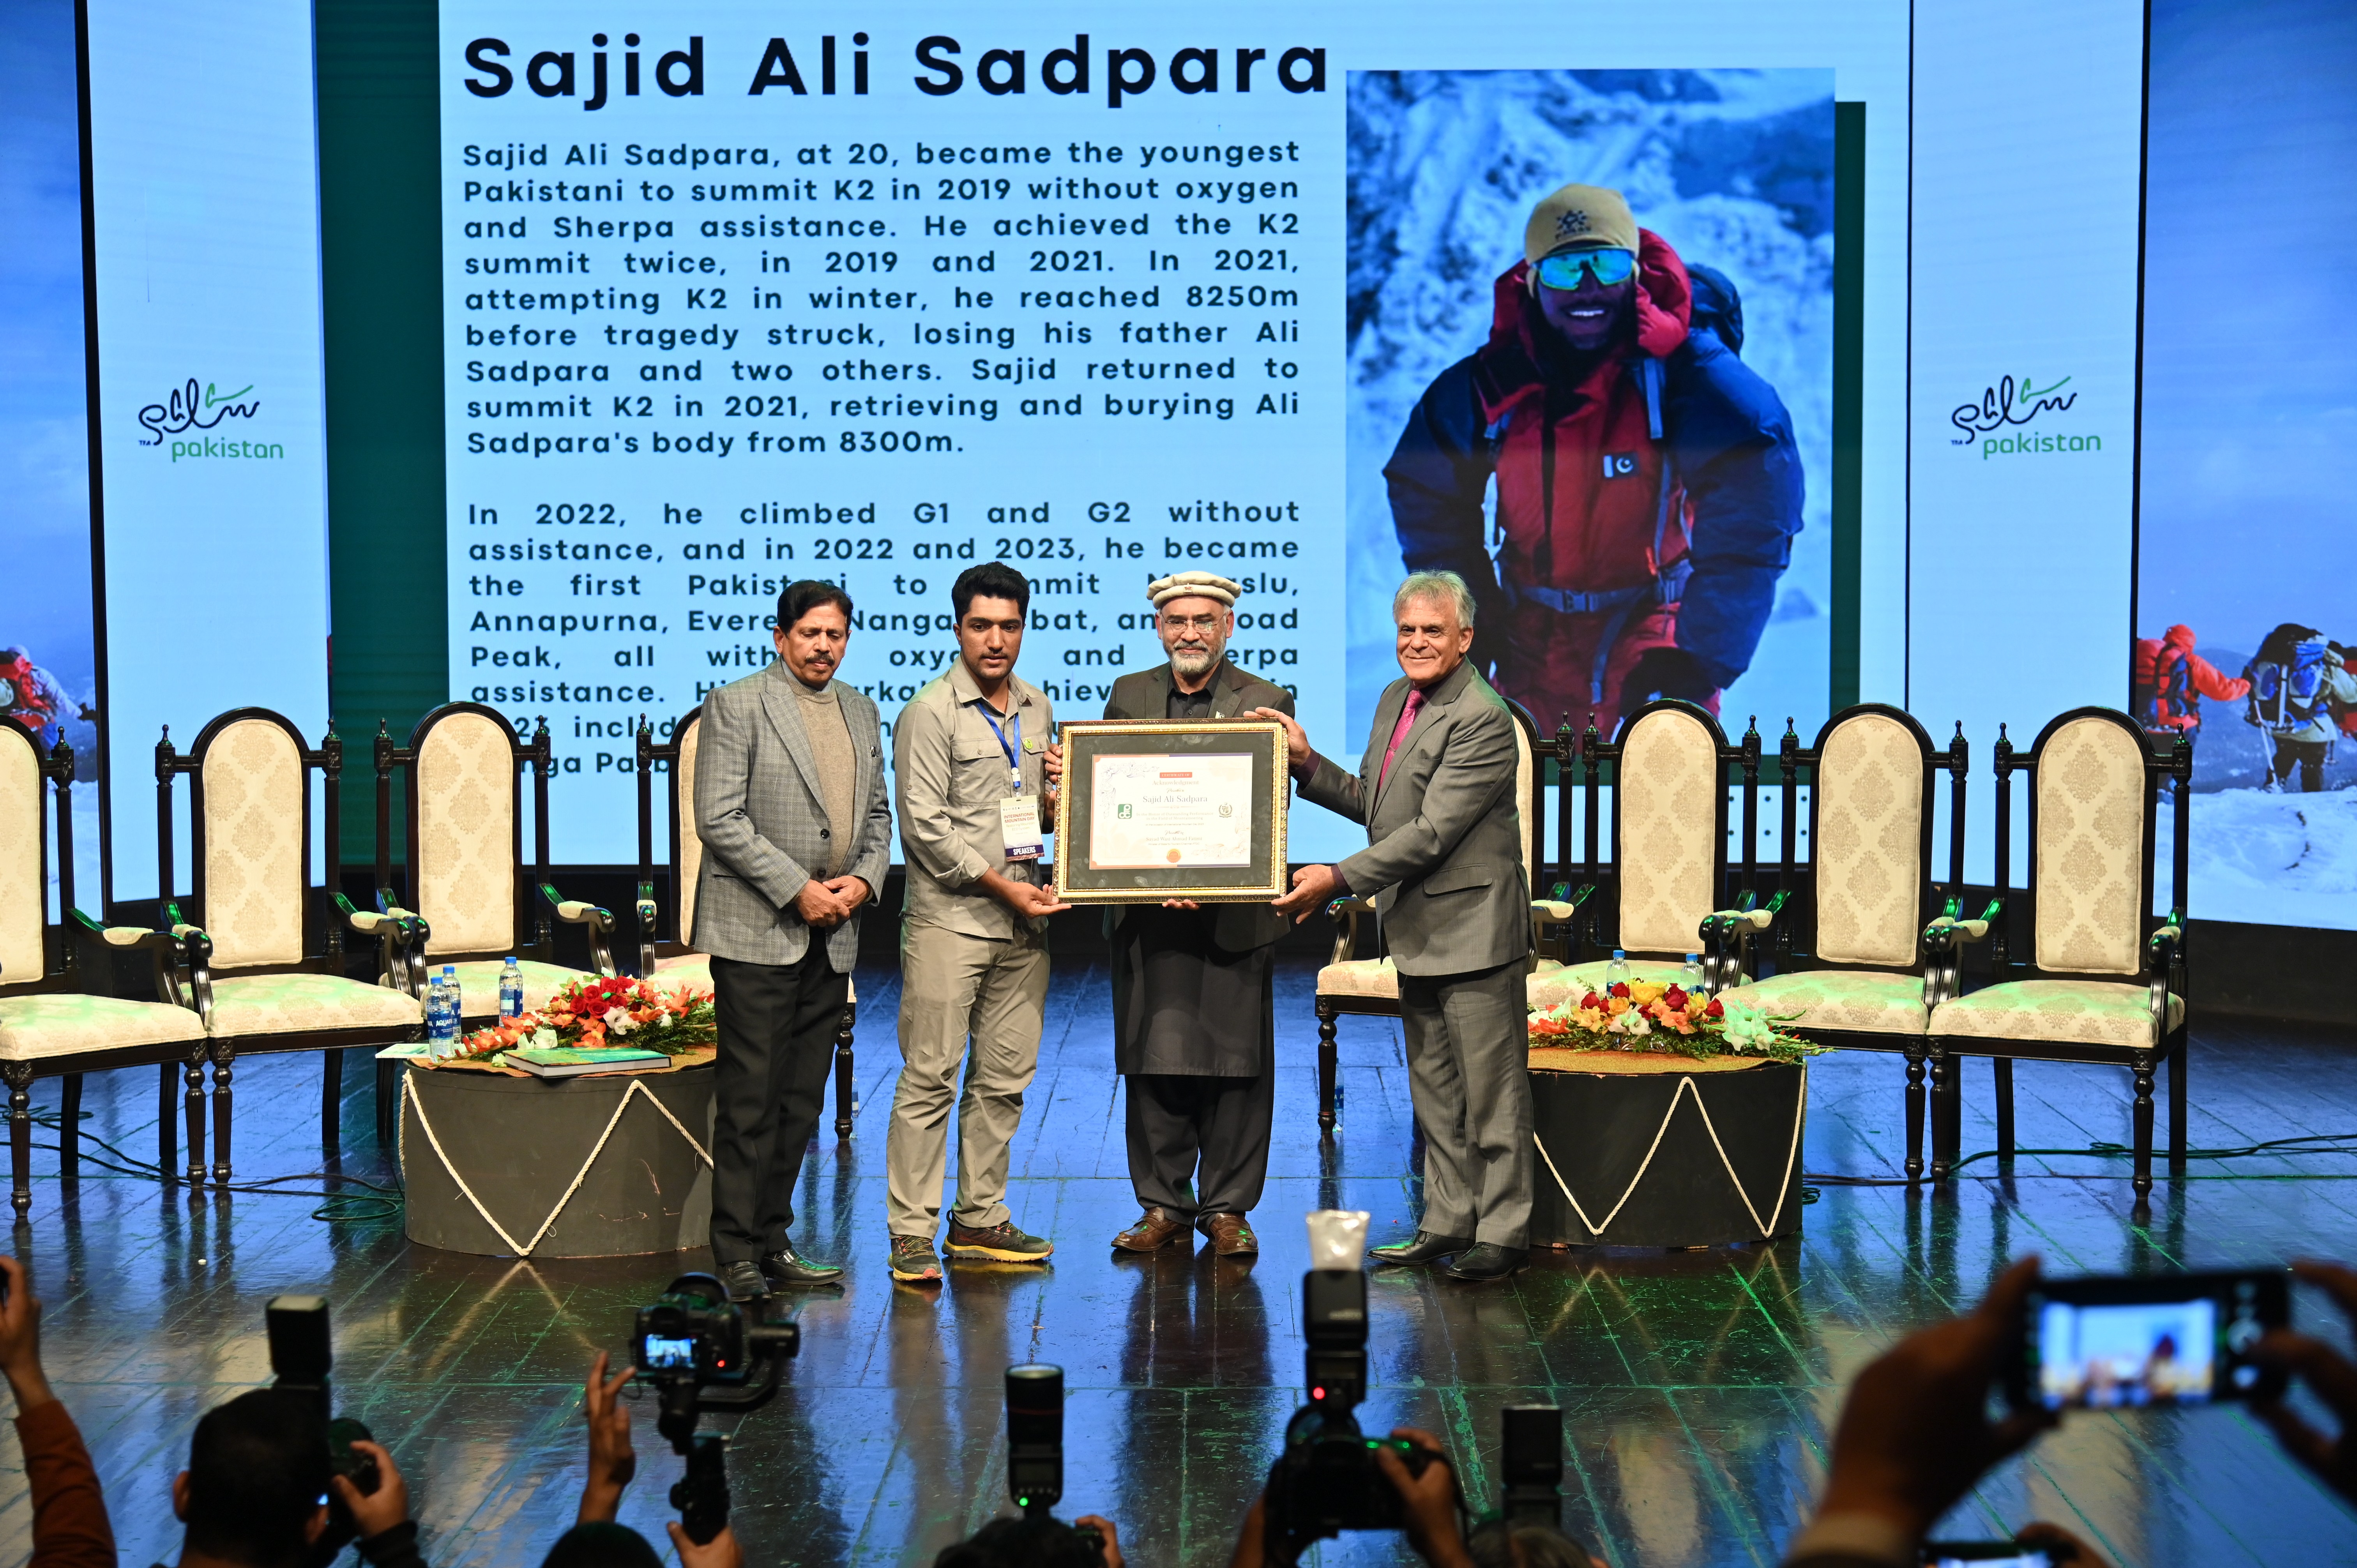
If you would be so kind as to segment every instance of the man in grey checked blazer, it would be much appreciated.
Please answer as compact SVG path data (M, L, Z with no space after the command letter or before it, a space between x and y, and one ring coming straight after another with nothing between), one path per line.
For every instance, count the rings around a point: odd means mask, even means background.
M1372 1250L1382 1264L1442 1264L1452 1278L1479 1281L1508 1277L1524 1264L1533 1194L1533 1122L1527 1069L1525 974L1531 940L1528 880L1521 859L1516 719L1465 658L1473 639L1474 603L1464 581L1449 572L1411 575L1394 596L1396 653L1405 674L1381 698L1363 761L1355 776L1314 753L1297 725L1271 709L1254 716L1285 719L1301 797L1366 825L1370 846L1333 866L1304 866L1277 908L1300 917L1343 893L1372 897L1397 971L1412 1101L1426 1137L1425 1213L1414 1240Z
M712 1232L715 1255L732 1299L758 1298L776 1284L831 1283L842 1270L801 1259L788 1238L793 1190L822 1104L857 944L858 911L872 903L888 865L890 830L877 710L866 696L833 680L848 641L852 602L835 585L811 581L792 583L780 596L773 637L780 659L759 672L709 693L704 702L694 780L694 820L707 854L692 926L698 945L710 954L718 1020Z

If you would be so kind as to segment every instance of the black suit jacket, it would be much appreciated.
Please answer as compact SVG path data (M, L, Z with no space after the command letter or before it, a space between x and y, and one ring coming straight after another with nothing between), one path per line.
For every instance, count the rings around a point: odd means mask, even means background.
M1256 708L1266 706L1292 715L1295 703L1289 692L1246 673L1223 658L1211 678L1212 715L1216 720L1239 717ZM1167 662L1121 677L1113 685L1103 717L1109 720L1165 721L1173 683L1170 665ZM1239 953L1275 941L1286 932L1286 918L1265 905L1234 904L1216 906L1212 939L1222 950ZM1119 925L1119 912L1108 912L1108 935Z

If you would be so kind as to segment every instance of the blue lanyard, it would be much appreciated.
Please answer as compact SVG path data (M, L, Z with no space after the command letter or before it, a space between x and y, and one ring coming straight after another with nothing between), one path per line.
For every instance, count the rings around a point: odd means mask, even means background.
M1011 743L1006 730L1002 729L985 699L976 704L992 730L1009 763L1013 792L1018 795L1022 792L1022 778L1019 757L1022 742L1020 713L1011 713L1007 723L1014 736Z

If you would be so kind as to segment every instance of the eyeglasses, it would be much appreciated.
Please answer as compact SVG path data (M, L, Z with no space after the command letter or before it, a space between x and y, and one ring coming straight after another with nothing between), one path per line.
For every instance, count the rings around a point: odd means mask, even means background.
M1635 255L1626 249L1609 248L1553 253L1539 260L1535 270L1542 285L1566 293L1580 287L1582 271L1588 273L1599 285L1609 286L1628 281L1635 270Z
M1161 618L1161 624L1166 629L1175 632L1189 629L1204 632L1215 631L1221 623L1221 617L1215 614L1189 617L1168 615Z

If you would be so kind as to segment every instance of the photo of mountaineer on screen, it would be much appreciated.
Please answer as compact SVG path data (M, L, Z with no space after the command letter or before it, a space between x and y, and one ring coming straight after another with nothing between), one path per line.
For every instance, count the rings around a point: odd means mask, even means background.
M1473 585L1480 611L1475 660L1494 668L1493 685L1529 706L1545 729L1594 721L1609 739L1622 714L1656 694L1707 704L1749 668L1802 524L1803 474L1789 416L1775 390L1741 360L1741 306L1733 285L1714 269L1684 262L1661 236L1640 228L1620 191L1572 183L1539 201L1525 228L1525 257L1497 278L1489 340L1433 380L1412 413L1383 472L1402 555L1409 571L1454 570ZM1497 553L1492 560L1483 498L1495 475Z

